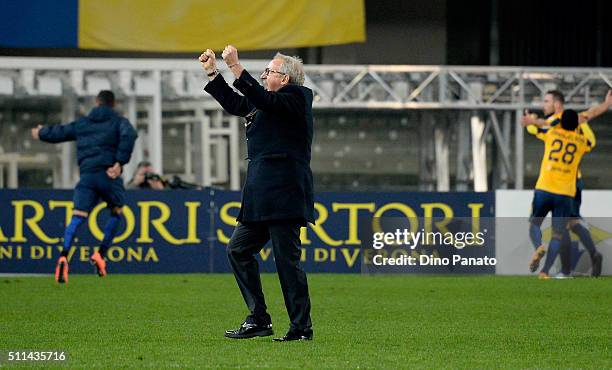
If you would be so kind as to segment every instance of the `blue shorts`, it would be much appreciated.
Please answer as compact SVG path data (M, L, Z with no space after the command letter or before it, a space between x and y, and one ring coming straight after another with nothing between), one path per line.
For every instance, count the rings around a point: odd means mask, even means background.
M573 198L569 196L556 194L536 189L534 193L534 196L532 204L532 213L530 218L530 222L539 226L540 226L549 212L552 212L552 222L553 230L558 233L562 233L566 230L566 226L573 209Z
M576 180L576 194L573 200L572 212L570 217L573 218L581 218L580 212L581 202L581 195L583 187L584 187L583 181L581 178Z
M109 208L122 207L125 203L125 191L122 178L113 179L109 178L105 171L81 174L80 180L77 185L74 191L74 209L86 212L90 212L98 204L101 199L106 202Z

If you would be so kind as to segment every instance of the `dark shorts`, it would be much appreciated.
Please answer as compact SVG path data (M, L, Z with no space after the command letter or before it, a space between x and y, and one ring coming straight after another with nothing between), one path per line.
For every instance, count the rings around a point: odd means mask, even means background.
M565 229L573 208L573 198L569 196L556 194L540 190L535 190L532 205L532 213L530 218L530 222L540 226L549 212L552 212L552 222L553 230L561 234Z
M125 203L125 191L122 178L112 179L107 176L106 172L102 171L103 172L87 173L81 174L80 180L77 185L74 191L74 209L90 213L89 212L99 203L100 199L106 202L109 208L122 207Z
M581 195L584 184L583 185L583 181L581 178L576 180L576 194L573 200L572 212L570 217L573 218L581 218L580 212L581 202Z

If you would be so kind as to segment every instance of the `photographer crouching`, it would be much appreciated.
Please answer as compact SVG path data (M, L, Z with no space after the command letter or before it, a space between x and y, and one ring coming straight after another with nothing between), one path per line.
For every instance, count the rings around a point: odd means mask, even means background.
M178 176L173 176L170 180L166 179L156 172L150 162L146 161L143 161L138 164L134 175L127 185L127 189L139 189L162 190L169 189L185 189L200 190L203 188L199 185L190 183L184 181Z
M156 173L151 163L147 161L142 161L138 163L137 168L132 178L127 185L127 189L142 189L163 190L167 188L166 184L160 175Z

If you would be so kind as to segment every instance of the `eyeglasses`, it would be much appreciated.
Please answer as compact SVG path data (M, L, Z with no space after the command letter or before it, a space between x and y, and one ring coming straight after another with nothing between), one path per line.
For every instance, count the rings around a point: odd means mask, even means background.
M265 68L265 69L262 75L265 76L267 76L271 73L275 73L283 75L285 75L287 74L279 71L272 70L269 68Z

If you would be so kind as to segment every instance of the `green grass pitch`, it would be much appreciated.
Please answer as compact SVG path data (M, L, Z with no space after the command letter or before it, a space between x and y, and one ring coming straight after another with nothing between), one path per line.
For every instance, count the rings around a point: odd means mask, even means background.
M201 367L234 368L452 368L612 368L612 278L539 281L533 277L460 276L377 276L309 274L314 340L310 342L273 343L271 337L232 341L223 337L224 330L239 325L247 313L232 275L188 275L110 275L102 280L94 276L72 275L67 286L56 285L50 277L0 277L0 350L65 350L69 356L67 366L75 368L197 368ZM287 330L288 322L277 277L273 274L264 274L263 283L276 334L281 335Z

